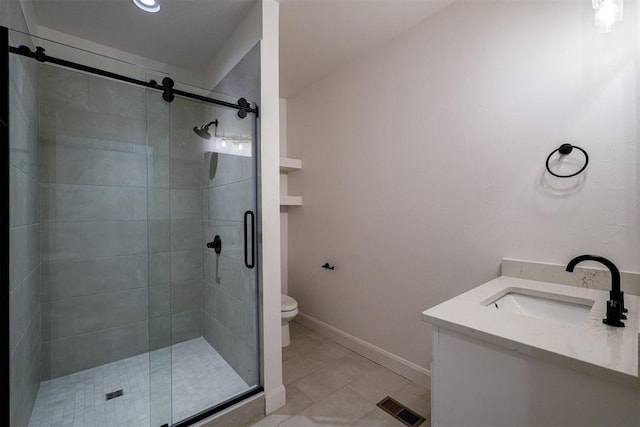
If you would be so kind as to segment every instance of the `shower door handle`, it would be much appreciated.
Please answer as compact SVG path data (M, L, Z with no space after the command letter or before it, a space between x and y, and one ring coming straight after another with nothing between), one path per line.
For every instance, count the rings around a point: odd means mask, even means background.
M246 268L255 268L255 215L251 210L247 210L244 214L244 260ZM251 217L251 262L249 262L248 234L247 225L248 227L248 217Z

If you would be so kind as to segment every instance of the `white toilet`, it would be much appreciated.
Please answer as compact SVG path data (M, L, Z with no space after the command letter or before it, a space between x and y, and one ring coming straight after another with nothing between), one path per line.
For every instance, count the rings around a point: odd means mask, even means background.
M281 314L282 336L282 347L287 347L290 343L290 333L289 322L295 318L299 314L298 308L298 304L296 300L286 295L282 294L281 297Z

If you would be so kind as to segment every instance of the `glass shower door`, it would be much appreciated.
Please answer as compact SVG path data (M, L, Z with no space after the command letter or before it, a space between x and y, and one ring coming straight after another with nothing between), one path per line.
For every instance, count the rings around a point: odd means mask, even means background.
M176 96L172 103L163 100L163 92L91 72L44 63L18 53L11 53L9 75L9 148L8 171L10 175L9 279L9 362L10 415L15 424L51 426L60 424L150 426L186 424L259 389L258 305L256 235L256 116L252 113L241 120L238 110ZM46 55L146 82L164 77L139 67L24 34L11 32L12 46L44 47ZM186 90L235 104L238 100L194 89ZM210 138L193 128L217 121L209 126Z
M220 368L227 383L226 400L231 399L251 389L257 388L259 383L258 318L258 279L256 231L257 181L256 117L252 113L244 119L239 119L236 110L207 107L211 112L205 112L205 121L212 116L218 119L217 136L209 141L204 156L204 185L203 189L204 207L203 238L207 247L204 253L204 337L224 360ZM221 243L218 249L215 244L218 235Z
M148 101L149 239L150 368L151 426L171 425L204 417L220 406L258 387L257 280L255 233L256 192L255 117L239 118L235 109L220 107L179 97L169 104L162 100L161 93L149 91Z
M148 365L149 373L148 381L149 393L149 426L156 426L172 425L172 351L171 268L170 223L171 216L170 201L170 116L171 112L170 105L163 100L161 92L146 89L147 123L146 129L147 141L147 234L148 258L149 350Z

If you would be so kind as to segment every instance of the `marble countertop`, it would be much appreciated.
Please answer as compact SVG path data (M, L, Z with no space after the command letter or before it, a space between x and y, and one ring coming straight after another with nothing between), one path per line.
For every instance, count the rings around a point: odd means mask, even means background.
M422 317L425 322L494 344L511 350L596 376L640 388L639 365L640 297L625 294L625 305L628 310L625 328L616 328L603 324L602 320L605 316L608 292L604 291L511 277L501 276L423 312ZM530 317L496 309L481 304L508 288L519 288L562 295L593 300L594 303L584 324L575 326Z

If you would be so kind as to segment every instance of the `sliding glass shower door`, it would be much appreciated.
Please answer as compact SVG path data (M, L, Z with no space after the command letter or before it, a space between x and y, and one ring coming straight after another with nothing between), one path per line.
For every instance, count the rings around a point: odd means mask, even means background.
M150 366L151 416L152 426L181 422L206 413L211 408L229 401L258 386L257 288L256 247L256 194L255 117L239 118L236 110L178 97L168 105L160 92L147 90L147 118L149 184L148 193L149 220L148 225L149 250Z
M9 254L9 323L2 325L8 332L11 425L51 426L57 424L151 426L188 424L259 388L258 305L256 235L256 118L253 112L240 119L236 100L177 84L185 96L134 83L163 80L165 76L148 70L16 32L9 32L12 53L5 52L9 61L9 140L8 183L3 189L10 203ZM35 60L36 46L45 48L44 62ZM205 98L222 99L228 106L210 104ZM72 67L56 65L55 58L71 62ZM187 97L197 91L199 101Z

